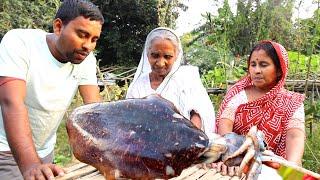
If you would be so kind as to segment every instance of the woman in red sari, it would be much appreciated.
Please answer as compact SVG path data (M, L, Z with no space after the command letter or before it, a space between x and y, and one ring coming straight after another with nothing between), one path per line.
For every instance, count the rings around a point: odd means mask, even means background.
M301 165L301 160L303 155L305 135L304 124L304 108L303 104L304 96L300 94L286 90L284 86L288 70L288 56L284 47L276 42L268 41L261 41L251 51L248 61L248 75L239 81L229 89L220 107L217 117L216 127L218 133L222 135L232 131L236 133L245 135L253 125L257 125L258 129L264 133L268 149L292 162Z

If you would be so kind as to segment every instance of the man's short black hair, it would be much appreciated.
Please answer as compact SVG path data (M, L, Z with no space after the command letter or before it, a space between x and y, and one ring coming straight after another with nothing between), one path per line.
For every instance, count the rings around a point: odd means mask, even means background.
M104 18L101 12L98 7L91 2L87 0L64 0L57 12L55 18L56 20L57 18L61 19L64 25L68 24L70 21L80 16L82 16L85 18L89 18L89 20L98 21L100 21L102 25L104 22Z

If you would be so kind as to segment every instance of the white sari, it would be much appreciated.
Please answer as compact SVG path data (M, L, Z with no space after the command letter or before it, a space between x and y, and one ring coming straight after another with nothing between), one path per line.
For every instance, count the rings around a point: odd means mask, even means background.
M147 53L146 45L145 45L143 53L133 80L128 89L127 93L126 98L140 98L145 97L152 94L159 94L164 98L172 102L180 112L183 116L190 120L190 112L193 111L197 112L200 115L202 123L202 129L210 139L215 131L215 115L213 106L207 93L201 81L199 73L197 67L188 65L182 65L183 59L183 52L180 40L173 30L166 28L159 27L155 29L150 32L147 38L146 43L150 37L152 33L158 30L167 30L173 33L177 37L178 41L179 48L179 52L177 59L174 63L170 72L156 90L152 89L149 77L149 73L151 72L151 68L148 60Z

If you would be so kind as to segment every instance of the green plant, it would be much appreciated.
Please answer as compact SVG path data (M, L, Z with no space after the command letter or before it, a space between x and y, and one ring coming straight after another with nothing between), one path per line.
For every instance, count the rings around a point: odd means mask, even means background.
M0 41L4 34L11 29L18 28L36 28L43 29L49 31L51 26L51 21L53 20L55 13L57 9L60 4L60 0L52 0L48 1L42 0L35 0L31 1L27 0L1 0L0 7Z
M68 137L66 130L66 118L64 118L64 119L60 125L57 132L57 142L54 151L55 154L54 161L57 164L64 166L68 164L72 161L72 152L71 148L69 144Z
M320 77L320 63L319 58L320 60L320 55L314 54L310 56L307 56L294 51L288 51L289 61L289 66L290 66L289 70L289 74L288 79L300 79L302 80L306 78L306 74L308 69L309 64L310 66L310 71L311 73L309 79L319 79ZM310 58L310 64L308 63L309 61Z
M320 123L318 122L312 124L313 128L312 136L311 137L311 133L307 131L306 141L304 154L302 164L303 162L303 167L304 167L313 171L316 172L320 173L320 130Z

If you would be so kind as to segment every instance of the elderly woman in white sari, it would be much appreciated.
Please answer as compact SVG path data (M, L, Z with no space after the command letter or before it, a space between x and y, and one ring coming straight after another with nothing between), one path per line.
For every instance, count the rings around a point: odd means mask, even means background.
M141 98L153 94L157 94L173 103L183 116L190 120L196 127L204 131L208 135L209 139L215 131L215 117L213 105L201 81L197 67L189 65L183 65L183 52L181 43L179 38L171 29L160 27L151 31L147 37L141 59L133 80L129 87L126 98Z

